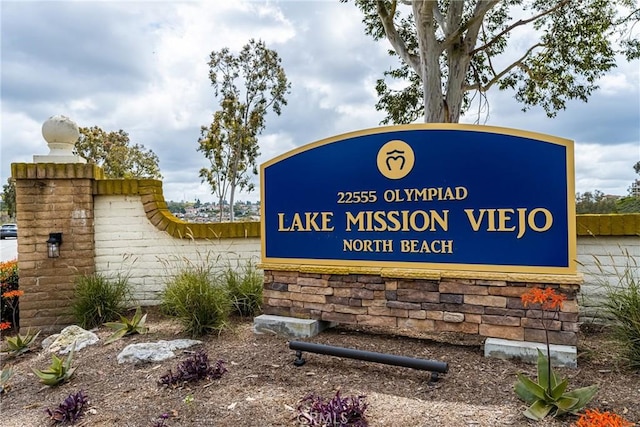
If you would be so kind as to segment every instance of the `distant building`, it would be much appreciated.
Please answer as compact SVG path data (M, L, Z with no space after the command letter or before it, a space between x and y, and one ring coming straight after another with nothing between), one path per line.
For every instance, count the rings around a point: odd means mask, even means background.
M636 197L640 197L640 180L635 180L631 185L629 190L630 194L630 196Z

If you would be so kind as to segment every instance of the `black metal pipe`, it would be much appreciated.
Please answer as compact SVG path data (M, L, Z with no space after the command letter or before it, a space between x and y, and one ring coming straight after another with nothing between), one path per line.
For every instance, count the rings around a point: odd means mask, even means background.
M297 341L289 341L289 349L298 351L296 365L303 365L305 360L300 357L302 351L348 358L411 368L415 369L441 373L446 373L448 370L448 364L444 362L388 354L326 345L320 344Z

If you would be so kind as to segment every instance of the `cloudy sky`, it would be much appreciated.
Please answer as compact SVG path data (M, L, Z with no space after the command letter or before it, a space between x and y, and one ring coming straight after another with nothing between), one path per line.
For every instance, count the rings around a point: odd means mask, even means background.
M261 163L298 146L338 134L377 126L384 115L375 111L375 82L395 61L387 56L387 41L375 42L364 34L359 11L351 4L341 4L337 0L317 1L78 1L1 1L1 143L0 180L6 184L12 162L32 162L34 154L49 153L41 134L42 123L51 115L64 114L83 126L98 126L107 131L125 130L133 143L143 144L159 156L166 200L215 200L207 186L200 183L197 171L207 163L197 148L200 126L209 124L217 105L208 77L208 54L225 46L236 52L252 38L264 40L268 47L278 52L292 87L282 116L270 115L260 139ZM587 103L573 102L554 119L548 119L540 108L523 113L508 92L489 94L490 110L481 113L480 123L523 129L563 137L576 141L576 190L582 192L597 189L609 194L624 195L635 176L632 165L640 159L640 67L638 61L629 64L621 61L618 68L600 81L601 88ZM236 199L257 201L260 193L256 191L248 195L242 194ZM469 114L463 121L475 122L478 115Z

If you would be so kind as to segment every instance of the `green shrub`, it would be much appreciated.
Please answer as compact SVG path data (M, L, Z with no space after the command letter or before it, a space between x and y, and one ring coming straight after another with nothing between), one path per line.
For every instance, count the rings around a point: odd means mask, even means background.
M94 328L106 322L118 320L122 314L126 312L128 304L131 299L131 291L127 276L118 275L111 279L99 274L88 275L80 276L76 279L74 292L71 304L71 312L78 324L86 329Z
M621 267L615 266L617 284L613 285L609 284L605 287L606 291L606 298L604 305L607 312L613 320L613 329L616 336L622 343L623 356L632 368L640 370L640 278L638 260L625 251L626 264ZM599 262L597 264L601 271L605 270Z
M244 268L239 272L229 267L223 273L223 280L228 291L232 306L233 311L241 316L253 316L260 311L262 301L263 277L255 268L251 262L247 262Z
M193 336L200 336L212 331L220 331L226 326L230 308L230 300L227 291L223 285L217 281L208 268L191 266L177 273L174 277L170 279L161 295L162 301L161 305L163 312L179 319L183 326L185 331Z

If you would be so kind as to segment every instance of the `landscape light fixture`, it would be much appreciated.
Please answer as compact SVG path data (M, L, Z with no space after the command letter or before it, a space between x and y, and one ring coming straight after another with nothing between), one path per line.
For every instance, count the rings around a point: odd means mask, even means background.
M49 258L56 258L60 256L60 246L62 243L62 235L61 231L56 233L50 233L47 241L48 255Z

